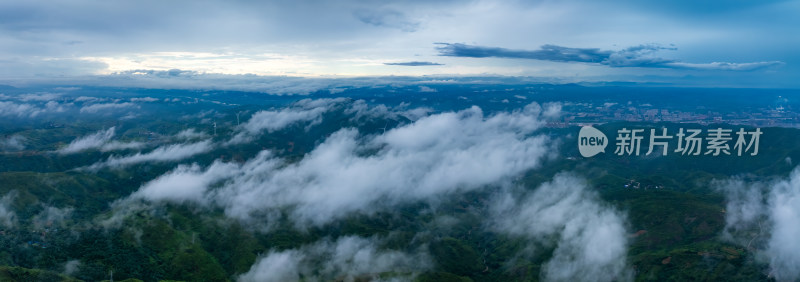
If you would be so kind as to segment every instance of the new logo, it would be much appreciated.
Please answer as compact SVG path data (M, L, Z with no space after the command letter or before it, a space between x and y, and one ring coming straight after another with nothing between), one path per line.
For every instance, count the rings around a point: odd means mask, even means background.
M578 147L581 155L586 158L594 156L602 152L604 153L609 140L608 140L607 136L597 129L593 127L589 126L585 126L580 129L578 140Z

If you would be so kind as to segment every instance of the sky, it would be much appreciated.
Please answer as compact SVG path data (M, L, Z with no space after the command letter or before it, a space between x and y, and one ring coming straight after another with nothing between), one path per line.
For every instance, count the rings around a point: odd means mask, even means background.
M143 74L139 70L167 71L176 69L202 74L321 77L402 76L513 76L538 77L569 82L594 81L619 81L685 84L712 87L761 87L800 88L800 52L800 36L800 1L689 1L579 0L557 1L378 1L362 0L320 1L316 0L278 1L41 1L0 1L0 81L9 84L29 80L62 79L76 77Z

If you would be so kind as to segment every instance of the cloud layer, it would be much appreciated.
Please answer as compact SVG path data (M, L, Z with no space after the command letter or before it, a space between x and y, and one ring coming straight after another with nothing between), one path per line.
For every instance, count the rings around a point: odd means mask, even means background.
M630 47L619 51L601 50L597 48L572 48L554 45L544 45L538 50L517 50L495 47L489 47L456 43L438 43L439 56L482 58L494 57L495 58L528 59L559 62L573 62L599 64L614 67L670 68L675 69L705 70L750 71L784 64L778 61L742 63L717 62L707 63L688 63L652 56L658 50L675 50L675 47L665 47L653 44Z
M99 131L93 134L82 137L76 139L71 142L67 146L60 149L57 151L61 154L70 154L75 153L86 150L99 148L102 147L112 139L115 133L115 127L111 127L111 128L104 130Z
M796 168L787 179L773 181L749 182L736 178L717 182L715 187L727 197L726 216L726 225L723 236L752 250L756 250L758 257L763 258L769 263L771 269L769 275L779 281L792 281L800 279L800 243L797 239L797 234L800 234L800 168Z
M371 214L377 210L412 201L427 201L451 193L476 189L509 179L539 165L551 148L546 137L532 135L541 125L541 107L534 103L522 110L486 116L480 108L474 107L457 112L448 112L422 117L414 123L392 129L380 135L361 135L357 129L342 129L334 133L299 161L290 163L274 156L270 151L263 151L243 164L216 162L205 169L195 166L183 166L144 185L132 198L151 201L192 202L203 205L208 204L223 208L228 216L244 220L261 217L274 218L286 210L298 226L326 224L354 213ZM105 163L128 163L114 158ZM294 109L298 112L307 112L307 109Z
M68 145L57 150L58 153L63 155L72 154L88 150L96 149L104 152L120 150L139 149L146 147L144 143L135 141L129 142L111 141L115 135L116 127L112 127L107 129L98 131L98 132L78 138L69 143Z
M268 231L285 218L299 230L328 225L355 215L371 215L406 204L423 202L435 206L453 195L489 188L511 187L515 178L540 166L553 150L556 142L537 132L546 120L560 115L560 104L541 105L533 102L522 109L488 114L476 106L458 111L430 114L425 111L414 117L413 121L377 133L365 134L354 128L342 128L327 136L312 150L297 160L283 159L268 149L243 162L215 160L211 165L184 164L146 183L128 197L112 204L116 213L104 223L114 225L131 212L150 208L161 203L179 204L223 210L227 217L247 223L257 229ZM588 280L629 280L632 276L626 261L627 247L626 217L603 203L581 178L568 174L561 174L532 192L502 188L488 205L487 230L521 238L529 242L531 252L537 246L545 245L554 250L552 258L543 265L542 278L553 281ZM328 239L295 249L270 251L259 258L248 272L238 277L242 281L284 281L288 280L371 277L383 272L399 273L405 279L433 267L426 252L407 253L380 249L375 238L342 237L336 240ZM381 105L371 106L362 101L307 100L283 108L260 112L237 129L249 136L283 130L288 126L310 126L321 122L322 114L336 110L353 121L365 116L391 118L409 114L405 106L390 108ZM133 156L109 158L102 166L129 163L137 159L155 160L139 154ZM157 154L149 153L144 155L167 155L166 150Z
M205 140L192 143L164 145L146 153L139 152L132 155L122 156L112 155L107 160L96 163L82 169L93 171L105 168L110 168L117 169L137 164L149 162L168 162L181 160L198 154L207 152L213 149L213 143L209 140Z
M632 46L646 41L687 46L676 57L709 62L767 62L755 64L673 64L643 75L660 74L664 80L685 74L684 69L709 69L712 74L721 69L756 69L777 60L788 64L776 74L764 72L741 75L721 74L693 79L705 82L732 82L747 85L762 85L767 81L797 87L797 41L790 34L797 34L797 1L761 1L757 2L731 1L703 5L684 0L662 3L621 0L597 2L583 0L498 2L489 0L463 1L375 1L345 0L333 2L308 1L210 1L198 6L190 1L178 0L167 3L149 0L123 5L98 5L94 1L79 0L54 4L47 1L32 1L0 3L0 35L0 79L16 84L20 78L38 81L63 80L74 86L72 77L142 70L168 71L178 69L217 74L296 76L403 76L449 75L455 76L492 74L557 78L571 80L646 80L638 70L622 71L618 68L587 68L581 65L524 64L499 60L467 60L437 57L430 44L434 42L481 42L486 46L510 46L508 50L551 43L563 46L597 46L599 52L617 46ZM444 66L398 68L384 62L438 62ZM224 87L226 83L192 81L196 84ZM577 50L547 50L570 53ZM117 84L130 83L116 79Z
M249 271L238 277L238 281L257 281L262 282L277 281L299 281L304 280L321 281L334 280L353 281L357 279L377 279L381 273L393 272L397 279L403 281L411 279L414 274L431 268L432 264L428 255L424 252L407 253L393 250L379 250L377 245L380 241L375 238L366 238L347 236L334 241L324 240L301 248L281 251L271 251L257 260Z
M11 206L16 195L16 191L11 191L13 192L8 193L2 197L0 197L0 226L8 228L15 226L17 217L16 214Z
M241 132L229 141L228 144L237 144L251 141L253 137L265 132L270 133L298 123L307 123L307 127L315 125L321 122L322 114L332 109L335 104L342 103L348 99L343 98L337 98L333 99L304 99L294 103L292 107L279 110L264 110L256 112L248 121L240 126Z
M80 110L81 113L96 113L105 111L118 110L135 108L139 108L139 106L133 103L127 102L122 103L106 103L94 104L83 106Z
M489 225L493 230L534 241L546 246L555 244L555 249L551 258L544 264L541 274L543 279L549 281L607 281L632 280L632 273L626 262L628 240L627 242L626 217L618 211L602 203L597 194L589 189L585 181L570 174L559 174L553 180L542 185L531 193L508 192L500 194L491 206L492 216Z
M0 150L5 151L17 151L25 149L25 142L27 141L25 137L17 134L16 134L0 140Z
M10 101L0 101L0 116L6 117L27 118L34 118L44 114L53 113L58 113L66 111L66 106L54 101L50 101L41 105L29 103L18 103Z

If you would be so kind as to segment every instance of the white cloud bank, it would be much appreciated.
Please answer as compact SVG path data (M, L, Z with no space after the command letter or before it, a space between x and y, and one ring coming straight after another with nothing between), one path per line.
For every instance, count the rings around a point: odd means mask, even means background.
M265 131L269 133L280 130L292 125L300 123L308 123L307 128L322 122L322 114L332 109L334 105L340 104L348 99L344 98L336 98L334 99L304 99L294 103L292 106L279 110L264 110L256 112L247 122L238 127L240 132L231 139L227 144L238 144L248 142L258 135Z
M341 129L333 134L300 161L290 163L274 156L266 150L242 164L216 162L205 169L194 166L183 166L144 185L131 199L144 199L150 201L191 202L222 207L229 217L245 220L261 217L271 218L287 211L298 226L326 224L353 213L369 214L378 209L412 201L431 200L447 194L477 189L509 179L538 166L551 149L546 137L531 135L541 126L540 117L541 107L532 103L523 110L486 116L480 108L474 107L457 112L448 112L424 117L411 124L392 129L381 135L362 135L355 129ZM108 165L129 163L133 161L112 158L107 161ZM126 159L144 159L140 156Z
M16 196L16 191L12 191L0 198L0 227L13 227L16 222L16 214L11 206L13 202L13 200Z
M205 139L209 137L209 135L203 132L196 131L194 128L190 128L181 131L173 136L173 139L178 140L186 140Z
M139 198L158 201L165 201L177 203L191 202L200 203L204 203L206 199L204 197L205 188L217 181L224 178L228 175L235 173L239 166L229 163L216 162L206 170L202 170L197 164L187 165L180 165L174 170L155 179L144 186L132 195L132 198Z
M740 179L732 179L716 182L717 188L725 194L728 202L726 208L726 226L723 232L723 237L757 251L757 258L766 260L769 264L771 269L769 275L779 281L794 281L800 279L800 241L797 236L800 232L800 168L795 168L788 178L769 182L746 182Z
M568 174L559 174L552 181L545 183L532 192L520 196L521 192L514 193L507 191L499 194L491 205L491 213L490 228L496 231L549 245L555 243L555 249L550 259L543 266L541 274L543 279L547 281L630 281L633 277L626 261L628 243L625 216L618 211L602 203L597 194L589 189L583 180Z
M25 142L28 140L24 136L16 134L8 137L0 140L0 150L5 151L17 151L25 149Z
M99 131L95 133L76 139L71 142L67 146L62 148L58 150L58 153L63 154L70 154L91 149L95 149L101 147L111 140L115 133L115 127L111 127L111 128L104 130Z
M377 135L361 134L357 129L345 128L332 134L299 161L289 162L265 150L243 163L216 161L209 166L183 165L147 183L128 197L113 204L117 212L109 223L131 209L146 209L142 202L187 204L223 209L227 216L269 229L273 220L285 215L300 229L328 224L354 214L368 215L403 204L423 201L433 204L449 195L508 183L526 171L538 167L554 148L549 138L535 134L546 118L558 115L558 105L541 106L533 103L520 110L487 115L478 107L424 116L409 124L399 126ZM489 220L494 231L524 237L537 244L548 243L555 248L553 256L543 267L543 279L554 281L580 280L603 281L633 279L626 260L628 246L625 215L602 203L581 179L563 173L533 192L521 195L503 191L491 204ZM393 270L392 266L407 264L403 254L385 255L358 237L338 241L318 243L295 250L273 251L259 258L248 272L238 278L243 281L288 281L318 277L336 277ZM284 111L307 112L309 108L299 107ZM362 107L362 114L376 112ZM316 118L303 118L312 124Z
M160 147L146 153L139 152L133 155L123 156L112 155L106 161L102 161L83 168L92 171L96 171L105 168L113 168L117 169L137 164L148 162L168 162L181 160L198 154L207 152L214 148L213 143L209 140L199 141L199 142L184 144L173 144Z
M58 153L64 155L77 153L83 151L95 149L105 152L121 150L140 149L144 148L147 144L137 141L127 142L113 141L111 140L114 136L116 132L116 127L111 127L111 128L99 131L95 133L75 139L66 146L57 150Z
M415 274L430 268L432 264L429 256L424 252L408 253L391 250L379 250L376 245L380 242L376 239L347 236L334 241L325 240L296 249L281 251L272 251L258 259L249 271L239 276L237 281L246 282L252 281L265 282L301 281L301 279L309 281L353 281L357 278L379 279L378 274L389 272L396 272L401 280L411 280Z
M71 218L74 208L70 207L60 208L49 206L45 206L43 210L32 219L34 225L37 229L41 229L51 227L63 227L65 222Z
M107 103L93 104L81 107L80 113L95 113L112 110L118 110L127 109L140 108L140 106L133 103L127 102L121 103Z
M68 108L72 106L71 104L63 104L53 101L48 102L42 105L37 104L19 103L8 101L0 101L0 117L33 118L44 114L65 112Z
M79 260L75 259L74 260L70 260L64 263L64 269L63 273L66 275L73 275L79 271L81 264Z

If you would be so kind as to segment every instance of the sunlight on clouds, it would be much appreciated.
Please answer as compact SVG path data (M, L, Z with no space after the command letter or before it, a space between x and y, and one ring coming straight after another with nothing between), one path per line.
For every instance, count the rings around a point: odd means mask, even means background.
M108 67L94 74L105 75L140 70L166 71L175 69L205 73L236 75L257 75L272 76L276 75L291 76L364 76L387 75L450 75L454 74L469 75L516 75L545 74L536 66L511 66L495 62L483 62L479 64L472 62L455 62L451 58L433 57L434 60L445 62L443 65L420 67L386 66L385 62L411 60L403 57L388 59L359 56L339 58L312 58L307 56L267 53L252 55L237 53L189 52L154 52L150 53L103 57L82 57L80 60L103 63Z
M135 70L167 70L174 69L187 70L206 73L232 74L237 75L244 74L267 75L315 75L320 73L314 69L319 69L319 62L302 56L294 56L265 53L267 54L248 55L232 53L185 52L156 52L150 53L111 57L83 57L82 60L101 62L107 64L108 68L96 74L107 74Z

